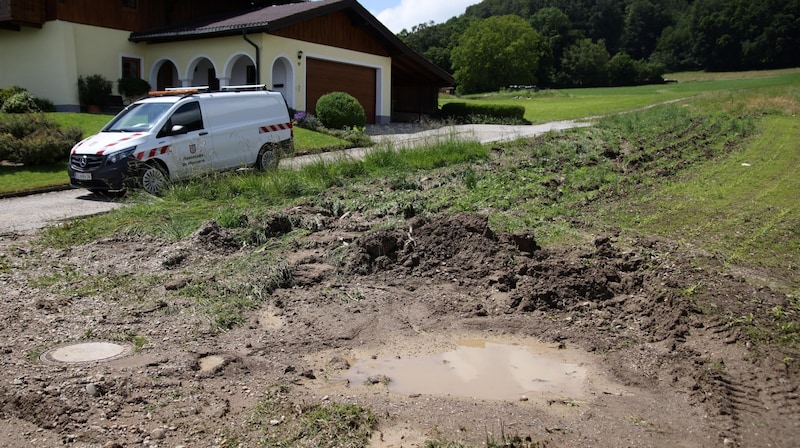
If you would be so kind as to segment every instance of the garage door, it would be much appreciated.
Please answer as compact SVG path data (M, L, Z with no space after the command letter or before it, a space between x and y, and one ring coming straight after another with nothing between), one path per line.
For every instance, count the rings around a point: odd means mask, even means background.
M346 92L356 98L364 108L367 123L375 123L376 109L376 69L372 68L317 59L307 58L307 77L306 110L314 114L317 100L324 94L339 91Z

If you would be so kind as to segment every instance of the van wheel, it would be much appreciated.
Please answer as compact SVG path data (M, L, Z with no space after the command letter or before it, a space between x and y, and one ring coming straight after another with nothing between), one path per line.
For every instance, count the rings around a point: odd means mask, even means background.
M162 167L157 164L148 164L142 169L140 176L140 182L143 189L147 192L154 195L160 195L165 191L169 183L168 175Z
M263 146L259 152L256 162L256 168L261 171L276 167L278 163L278 159L275 152L272 148L268 146Z

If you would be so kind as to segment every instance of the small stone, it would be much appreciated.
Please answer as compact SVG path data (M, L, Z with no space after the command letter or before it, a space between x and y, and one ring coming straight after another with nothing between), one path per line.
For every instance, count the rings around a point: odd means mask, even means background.
M519 397L519 401L523 401L524 402L529 400L528 396L522 395Z
M85 386L85 390L87 394L93 397L97 397L103 394L102 393L100 389L100 388L93 383L89 383Z
M165 438L166 436L166 430L163 428L157 428L152 431L150 435L151 439L157 440L161 440Z

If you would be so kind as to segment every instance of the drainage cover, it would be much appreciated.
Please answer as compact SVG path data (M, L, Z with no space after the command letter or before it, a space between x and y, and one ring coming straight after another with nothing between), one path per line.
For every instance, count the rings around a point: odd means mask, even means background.
M49 350L40 355L40 360L52 363L59 363L76 364L102 361L106 361L124 356L132 352L132 346L124 343L97 341L99 342L86 342L74 343L57 347Z

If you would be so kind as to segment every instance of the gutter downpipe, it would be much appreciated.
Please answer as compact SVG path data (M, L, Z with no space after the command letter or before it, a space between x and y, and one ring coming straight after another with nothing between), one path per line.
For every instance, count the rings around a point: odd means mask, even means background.
M256 55L256 84L261 84L260 79L260 50L256 43L255 43L248 38L245 30L243 30L242 35L243 39L254 47Z

